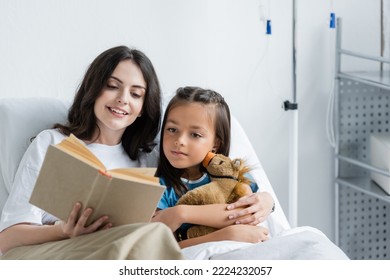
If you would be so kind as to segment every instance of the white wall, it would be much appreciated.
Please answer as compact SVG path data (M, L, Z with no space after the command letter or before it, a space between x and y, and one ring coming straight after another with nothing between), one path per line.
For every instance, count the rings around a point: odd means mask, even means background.
M334 56L335 30L328 28L329 22L329 11L332 5L332 1L322 1L298 0L299 5L298 18L298 67L299 123L299 225L310 225L322 229L330 238L334 238L334 167L333 150L328 142L325 129L327 104L329 95L332 89L332 82L334 75ZM369 0L336 0L332 6L337 17L342 17L342 48L377 56L380 52L380 0L375 1ZM349 61L342 61L342 67L346 70L364 70L360 65L371 67L362 60L357 65L355 60Z
M85 70L94 57L107 48L121 44L137 47L146 53L154 63L165 94L171 94L178 86L193 85L213 88L225 96L237 118L241 121L253 144L286 213L288 212L288 128L290 114L281 108L283 101L292 99L292 0L139 0L88 1L16 0L12 1L0 0L0 98L11 96L55 96L71 99ZM375 55L379 53L379 0L341 0L335 1L297 0L298 9L297 26L297 82L299 110L299 225L311 225L324 231L329 237L333 238L333 168L332 150L326 138L325 129L326 104L333 78L333 31L327 26L332 5L337 15L344 18L343 46ZM264 22L260 21L260 14L271 17L272 23L272 35L266 35Z

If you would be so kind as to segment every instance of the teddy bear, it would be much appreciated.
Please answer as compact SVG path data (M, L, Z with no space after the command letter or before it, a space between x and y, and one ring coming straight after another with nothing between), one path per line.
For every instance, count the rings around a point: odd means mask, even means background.
M177 205L181 204L188 205L195 205L218 204L232 203L238 200L239 198L252 193L252 191L249 186L250 180L244 176L244 175L250 171L249 167L245 165L244 160L240 159L231 159L221 154L216 154L209 151L202 163L206 169L211 179L210 183L189 191L178 200ZM187 232L187 238L191 238L201 236L217 230L214 228L201 225L192 225Z

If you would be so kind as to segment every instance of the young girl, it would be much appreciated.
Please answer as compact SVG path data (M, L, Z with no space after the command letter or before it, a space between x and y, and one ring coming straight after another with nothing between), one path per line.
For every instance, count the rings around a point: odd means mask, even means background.
M114 227L107 216L101 217L88 226L84 225L94 209L88 208L80 214L80 203L76 203L67 220L62 221L29 203L29 199L49 144L57 144L71 133L84 141L87 146L103 163L108 169L145 166L145 155L152 150L159 128L161 112L159 83L153 66L148 58L140 51L122 46L118 46L105 51L93 61L86 73L69 111L67 125L57 124L54 129L45 130L35 138L24 155L14 180L11 192L2 212L0 227L0 251L4 254L2 259L156 259L182 259L180 249L167 226L157 223L130 225Z
M227 205L175 205L180 196L190 190L210 182L210 178L201 163L209 151L223 154L228 156L230 145L230 113L229 108L222 96L211 90L207 90L195 87L179 88L167 107L162 124L162 135L160 141L160 159L156 174L167 188L158 206L154 220L166 223L173 232L180 231L179 244L182 248L209 241L230 240L249 242L258 242L267 240L268 229L258 226L254 226L259 220L246 217L239 217L246 213L252 216L261 215L263 220L271 211L273 204L273 198L267 193L263 192L255 194L261 200L254 200L252 195L229 207L233 209L238 206L249 206L243 210L226 211ZM186 233L184 223L188 223L205 225L221 229L207 235L189 239L185 239ZM257 184L251 184L252 191L257 191Z

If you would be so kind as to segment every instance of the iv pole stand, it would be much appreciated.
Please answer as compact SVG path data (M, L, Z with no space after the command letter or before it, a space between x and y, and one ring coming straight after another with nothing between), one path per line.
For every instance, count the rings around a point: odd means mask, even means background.
M291 110L292 115L290 128L289 157L289 210L288 214L289 218L289 222L292 228L296 227L298 224L298 156L298 109L296 87L296 11L296 0L293 0L292 34L293 49L292 56L292 80L293 100L292 102L288 101L288 100L284 102L284 108L286 111Z

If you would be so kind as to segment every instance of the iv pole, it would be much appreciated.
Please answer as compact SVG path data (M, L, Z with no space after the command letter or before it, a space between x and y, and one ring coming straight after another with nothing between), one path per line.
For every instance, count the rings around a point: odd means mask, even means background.
M293 100L292 102L288 101L288 100L284 102L284 109L287 111L292 110L291 114L292 114L290 129L289 156L289 222L292 228L297 227L298 221L298 154L298 109L296 89L296 11L297 13L296 4L296 0L293 1L292 34L293 49L292 56L292 82Z

